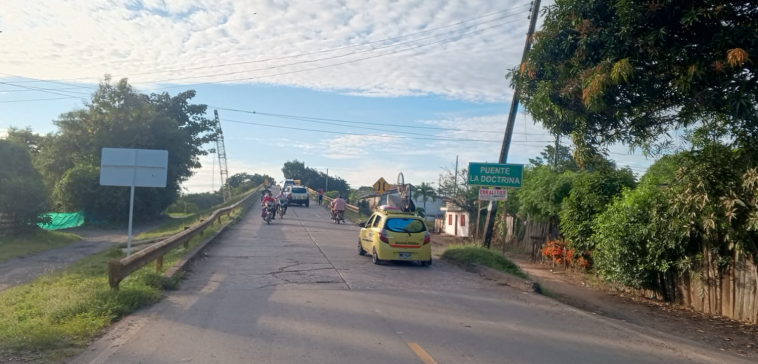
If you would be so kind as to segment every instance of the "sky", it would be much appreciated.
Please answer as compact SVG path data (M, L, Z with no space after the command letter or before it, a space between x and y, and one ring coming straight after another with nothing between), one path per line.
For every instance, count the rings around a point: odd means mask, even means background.
M320 0L300 1L268 0L78 0L74 1L0 0L0 137L10 127L30 127L38 133L55 132L53 122L61 113L82 107L82 103L107 73L115 79L126 77L139 91L176 93L191 89L198 91L193 103L208 104L209 118L217 108L225 137L229 173L266 173L282 180L281 167L285 161L298 159L310 167L342 177L355 188L372 184L381 177L393 182L401 171L408 183L437 182L443 168L471 162L497 162L513 93L505 74L519 64L527 30L530 2L517 0ZM525 164L555 138L523 112L518 113L508 162ZM201 157L202 166L184 186L188 192L202 192L218 188L220 180L215 154ZM621 145L611 146L611 158L641 175L653 162Z

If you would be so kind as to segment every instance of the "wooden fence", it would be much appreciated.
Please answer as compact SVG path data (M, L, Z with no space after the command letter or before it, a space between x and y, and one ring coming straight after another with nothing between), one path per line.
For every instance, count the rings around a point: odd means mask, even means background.
M660 289L654 290L636 289L620 287L620 289L648 298L652 297L681 305L703 313L719 315L746 322L758 323L758 265L755 257L735 252L731 258L734 263L721 269L706 250L703 254L712 263L697 266L689 272L682 274L673 269L658 277ZM549 224L534 221L515 219L509 216L505 222L507 234L496 238L511 247L518 247L527 252L531 252L533 261L541 258L539 249L548 241Z

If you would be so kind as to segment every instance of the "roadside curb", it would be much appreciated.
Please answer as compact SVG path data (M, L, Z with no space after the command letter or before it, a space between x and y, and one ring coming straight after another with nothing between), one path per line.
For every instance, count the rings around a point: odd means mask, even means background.
M488 267L479 264L453 259L448 257L443 259L467 271L478 274L490 280L497 281L498 283L524 292L535 293L542 295L542 291L539 283L529 279L519 277Z

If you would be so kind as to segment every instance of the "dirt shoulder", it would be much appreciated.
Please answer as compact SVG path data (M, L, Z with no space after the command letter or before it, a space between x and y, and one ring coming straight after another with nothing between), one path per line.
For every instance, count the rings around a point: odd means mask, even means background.
M594 282L589 275L565 271L561 268L552 271L549 265L535 264L522 257L510 257L528 274L553 293L556 299L567 304L593 313L694 341L715 349L730 352L743 357L758 359L758 326L737 321L722 317L703 314L681 306L616 292L599 282Z
M127 237L126 228L119 230L110 230L87 228L77 228L64 231L80 235L82 239L64 247L53 249L39 253L9 260L0 264L0 293L6 289L17 285L29 282L41 275L67 266L85 257L104 251L112 246L126 241ZM135 236L142 232L155 227L157 223L150 223L137 226L133 229Z
M704 347L728 352L741 357L758 359L758 325L752 325L722 317L707 315L680 306L645 298L631 296L620 292L616 292L593 277L585 274L565 271L561 268L552 271L549 265L531 263L526 255L508 252L507 257L517 263L522 270L548 290L553 298L571 306L599 315L696 342ZM448 236L434 235L432 240L435 244L435 251L443 251L446 246L452 243L461 243L460 239Z

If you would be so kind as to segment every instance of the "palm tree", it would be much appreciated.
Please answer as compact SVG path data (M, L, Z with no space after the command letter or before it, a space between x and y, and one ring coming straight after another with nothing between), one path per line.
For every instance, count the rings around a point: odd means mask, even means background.
M416 186L415 194L421 196L421 200L423 204L424 210L426 213L426 202L429 201L435 202L438 197L432 185L422 182L417 188Z

